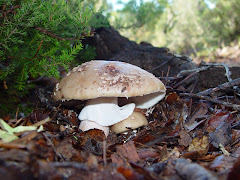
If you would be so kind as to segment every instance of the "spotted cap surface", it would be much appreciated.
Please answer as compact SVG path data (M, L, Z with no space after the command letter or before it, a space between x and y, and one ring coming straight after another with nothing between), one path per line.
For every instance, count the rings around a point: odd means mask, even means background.
M84 100L92 99L100 97L127 97L141 96L152 93L161 91L164 92L166 91L165 87L161 81L152 74L134 65L129 64L124 62L115 61L93 60L76 67L71 70L60 82L56 84L53 94L53 99L57 101L58 100L69 100L73 99Z

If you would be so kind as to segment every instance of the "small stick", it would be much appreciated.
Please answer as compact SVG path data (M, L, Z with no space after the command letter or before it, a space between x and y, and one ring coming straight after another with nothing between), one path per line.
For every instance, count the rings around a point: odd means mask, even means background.
M107 142L105 139L103 142L103 155L104 167L106 167L107 163L106 156L107 146Z
M0 142L0 148L13 149L23 149L27 148L27 145L13 142L4 143Z
M170 70L170 66L168 66L168 69L166 77L168 78ZM167 80L165 85L167 86L169 81L168 82Z
M230 107L234 109L235 110L240 111L240 105L236 104L234 104L226 102L220 100L214 99L210 97L196 94L190 93L180 93L180 96L185 96L197 98L201 99L205 99L206 100L217 104L221 104L227 107Z
M225 84L218 85L218 86L214 88L210 88L204 91L197 93L197 95L208 95L212 93L220 90L224 90L229 88L233 88L232 87L240 85L240 78L236 78L238 79L235 79L229 82L223 83Z
M182 77L187 75L191 73L195 73L193 72L197 73L201 71L203 71L209 68L210 67L202 67L200 68L196 68L188 70L182 70L182 71L178 73L177 77Z
M36 123L31 126L33 126L37 127L42 125L46 123L51 121L52 119L49 117L48 117L43 120L39 121Z
M191 74L186 77L181 81L173 86L174 90L176 88L187 81L187 80L197 74L199 72L195 72Z
M151 73L156 70L160 68L175 58L176 58L174 55L173 57L163 62L159 65L151 70L150 71Z
M190 99L189 108L189 117L191 115L192 107L192 98ZM194 85L191 91L190 92L190 93L194 93L193 92L196 87L198 83L198 82L197 80L194 84Z
M88 168L86 164L74 162L48 162L49 164L55 167L60 168L71 168L80 169L86 171L88 170Z
M15 115L15 119L17 120L18 112L19 112L19 108L18 107Z

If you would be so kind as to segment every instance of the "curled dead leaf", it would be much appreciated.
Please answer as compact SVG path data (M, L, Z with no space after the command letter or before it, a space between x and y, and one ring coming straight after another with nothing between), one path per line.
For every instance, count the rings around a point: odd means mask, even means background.
M192 139L188 133L184 130L181 130L179 133L180 137L179 141L179 145L182 145L186 147L190 145L192 141Z
M204 136L200 138L198 137L194 138L188 149L189 152L193 151L197 151L198 153L202 155L206 155L208 151L209 147L209 141L207 136Z

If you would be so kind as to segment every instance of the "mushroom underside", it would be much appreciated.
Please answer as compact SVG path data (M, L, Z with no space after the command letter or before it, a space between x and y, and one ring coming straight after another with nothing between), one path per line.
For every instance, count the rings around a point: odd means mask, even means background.
M86 120L95 122L98 124L102 126L110 126L119 122L127 118L133 113L136 104L132 103L128 104L121 107L118 106L118 99L115 97L99 97L101 98L92 99L87 101L86 105L82 110L79 115L79 120L84 121Z
M92 129L98 129L103 130L106 136L108 135L109 131L109 126L112 126L111 130L117 133L125 132L130 129L134 129L148 124L147 120L144 115L138 112L134 112L135 106L141 109L145 109L149 108L154 105L158 102L165 96L165 92L161 91L145 95L144 96L132 97L125 102L133 102L135 103L130 103L120 107L118 105L118 97L102 97L94 99L88 100L85 106L82 110L79 115L79 119L81 122L79 129L86 131Z

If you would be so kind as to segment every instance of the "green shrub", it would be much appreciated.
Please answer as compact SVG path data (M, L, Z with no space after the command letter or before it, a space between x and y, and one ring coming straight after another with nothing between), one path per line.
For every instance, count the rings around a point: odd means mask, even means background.
M6 93L11 94L10 91L17 96L20 93L17 91L27 91L29 85L27 80L30 78L37 78L43 76L59 78L59 67L63 67L64 69L68 70L70 64L73 63L76 56L83 47L81 40L86 37L93 35L92 27L96 28L107 24L107 20L104 16L100 16L101 12L94 12L94 9L81 0L71 1L71 4L64 0L0 0L0 75L1 91L4 90L9 92L1 92L0 96L6 96ZM88 56L80 59L83 60L88 60Z

